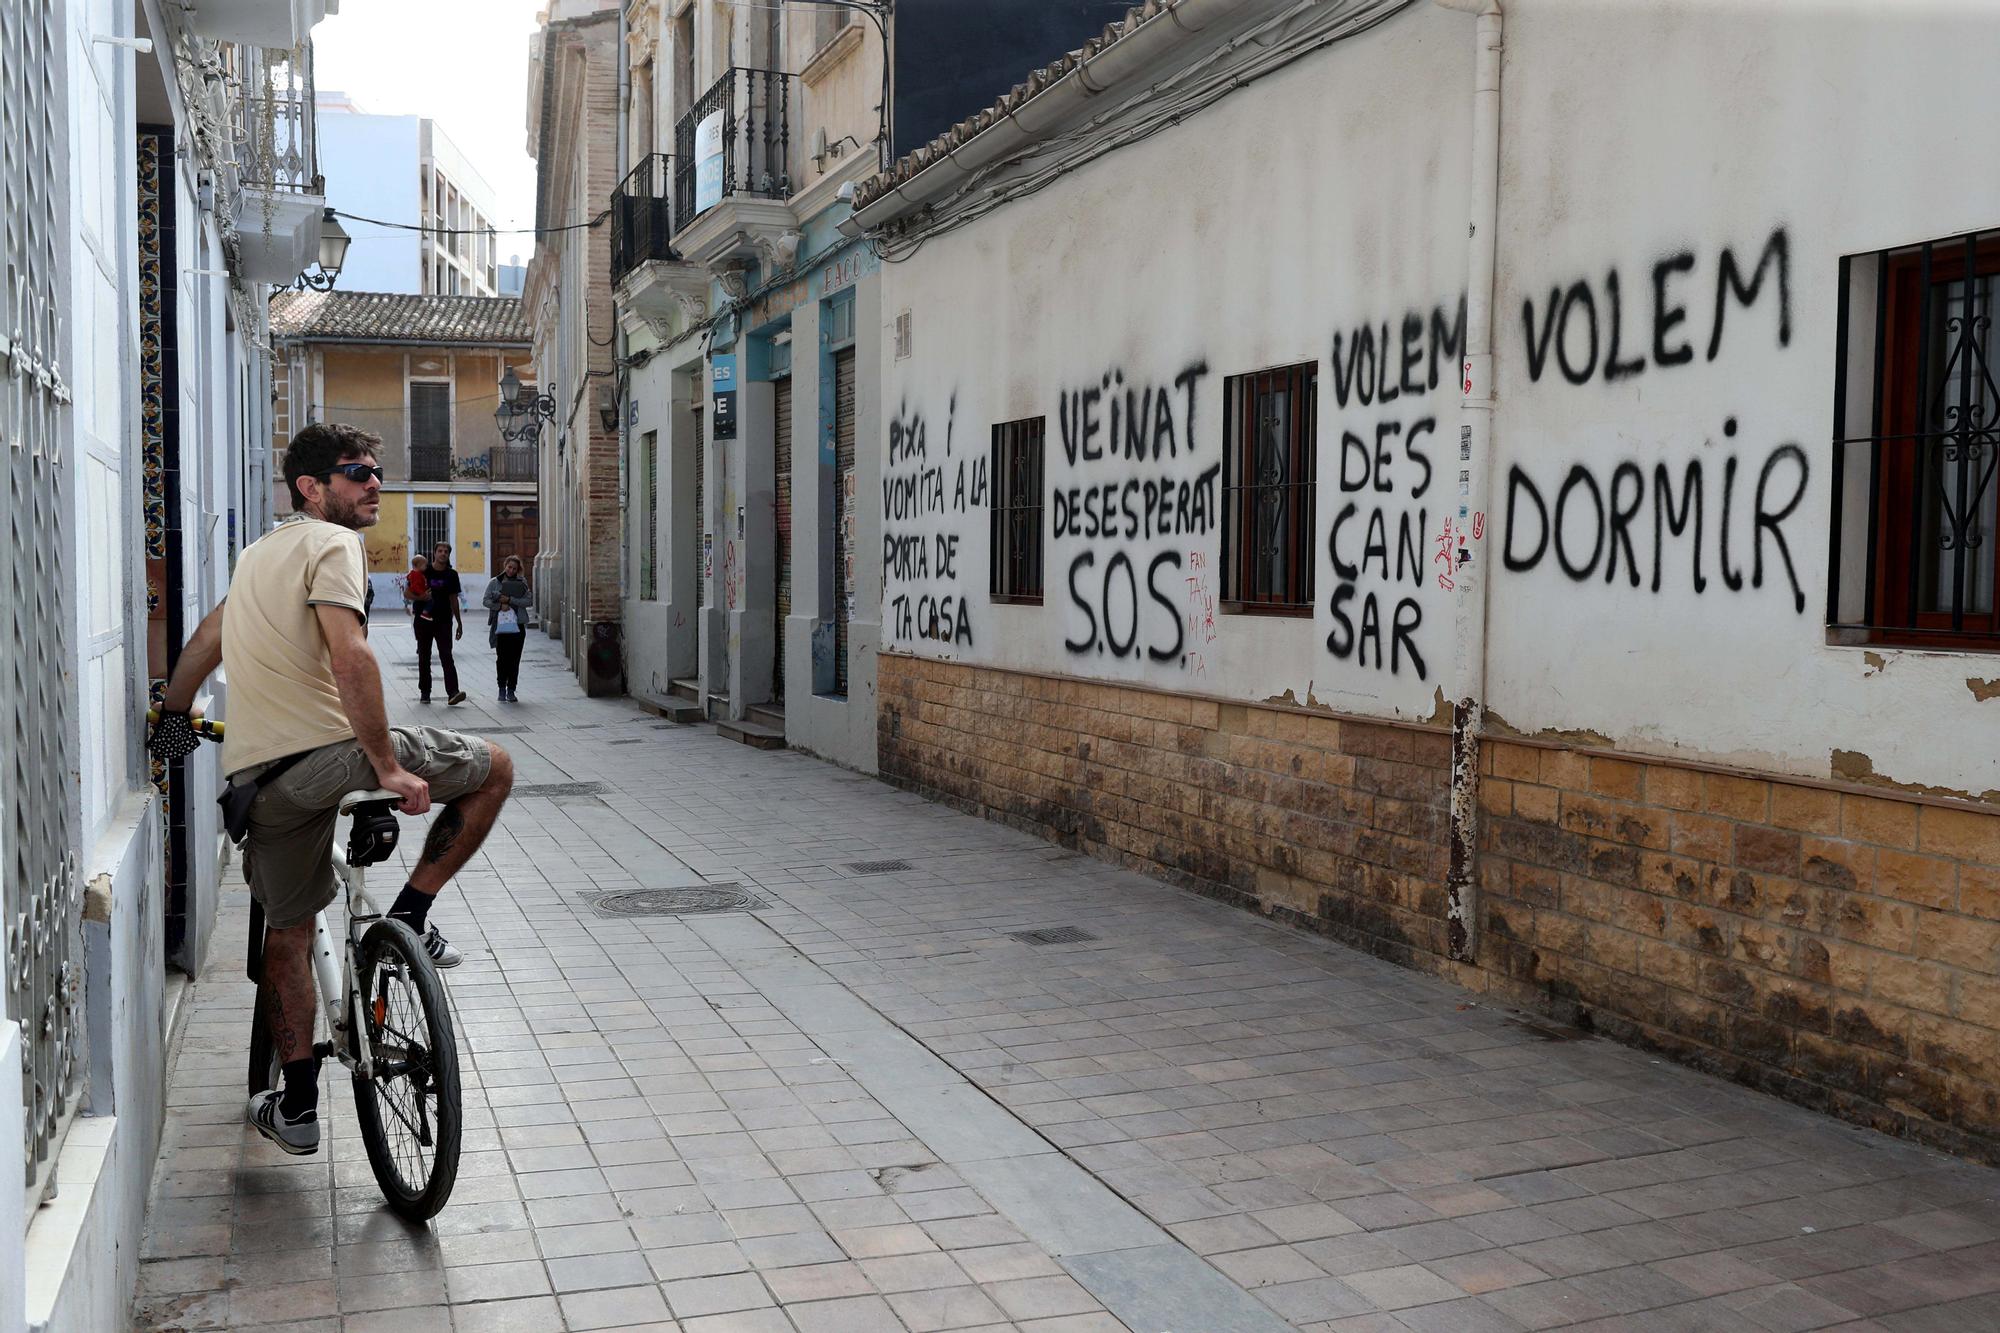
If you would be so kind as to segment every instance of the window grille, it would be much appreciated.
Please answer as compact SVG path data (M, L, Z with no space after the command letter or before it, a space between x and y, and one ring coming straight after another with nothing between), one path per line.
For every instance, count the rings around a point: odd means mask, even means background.
M1313 549L1316 455L1316 365L1310 363L1231 377L1225 383L1225 423L1223 531L1224 603L1227 610L1310 616L1312 610L1315 562Z
M1041 604L1044 593L1043 554L1043 489L1045 416L999 424L993 427L991 461L992 482L990 591L994 601Z
M646 601L657 601L658 484L658 464L657 431L644 433L642 444L642 466L645 490L644 523L643 531L645 535L640 577L640 599Z
M0 1096L19 1087L25 1112L25 1180L31 1204L39 1200L77 1101L82 1059L79 827L69 681L74 570L66 521L71 505L68 470L69 394L59 357L73 325L62 300L68 284L63 261L70 239L66 204L68 171L63 7L48 0L7 0L0 10L0 211L0 310L7 311L0 335L0 388L0 460L8 539L0 545L0 588L4 588L11 651L0 669L0 711L9 739L0 750L0 945L5 951L4 1013L20 1024L24 1058L17 1085L10 1070L0 1070Z
M414 522L415 544L411 555L423 554L427 559L438 543L451 543L450 528L451 507L442 505L416 505L414 509Z
M451 385L447 382L412 381L409 385L410 447L411 479L418 481L450 480L452 453L451 428Z
M1842 258L1840 266L1828 617L1837 641L2000 649L2000 615L1995 596L2000 575L2000 387L1996 384L1991 342L1994 298L2000 287L2000 230Z

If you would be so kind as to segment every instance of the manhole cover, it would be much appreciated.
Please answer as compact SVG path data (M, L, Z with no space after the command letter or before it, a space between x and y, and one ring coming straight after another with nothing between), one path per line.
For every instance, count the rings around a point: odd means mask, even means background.
M769 906L766 901L734 884L716 884L690 888L654 888L602 892L583 895L599 917L671 916L761 909Z
M1089 942L1100 938L1076 927L1060 927L1025 931L1009 932L1009 937L1033 946Z
M849 869L858 875L870 875L891 873L912 870L912 865L904 859L864 861L847 864Z
M514 797L560 798L599 795L604 789L604 784L596 781L582 782L518 785L511 790Z

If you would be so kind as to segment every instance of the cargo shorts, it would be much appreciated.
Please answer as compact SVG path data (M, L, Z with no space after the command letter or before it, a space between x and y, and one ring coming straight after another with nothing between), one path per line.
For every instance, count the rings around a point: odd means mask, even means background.
M307 924L339 894L331 858L340 799L350 791L378 789L379 779L357 740L346 740L314 750L271 783L261 787L251 806L249 830L245 843L245 871L253 898L262 906L268 926L281 929ZM440 804L461 798L484 785L491 767L491 750L481 738L432 727L391 727L390 737L401 766L428 782L432 801ZM253 777L269 765L257 765L234 777Z

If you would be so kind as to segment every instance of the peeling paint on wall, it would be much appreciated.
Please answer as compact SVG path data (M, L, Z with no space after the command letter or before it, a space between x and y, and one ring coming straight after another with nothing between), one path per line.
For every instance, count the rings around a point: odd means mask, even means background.
M2000 679L1967 678L1966 685L1978 703L2000 698Z
M1835 749L1830 754L1831 771L1835 777L1853 782L1911 793L1946 798L1987 802L2000 802L2000 789L1989 789L1977 793L1959 789L1899 781L1876 772L1872 758L1863 752Z

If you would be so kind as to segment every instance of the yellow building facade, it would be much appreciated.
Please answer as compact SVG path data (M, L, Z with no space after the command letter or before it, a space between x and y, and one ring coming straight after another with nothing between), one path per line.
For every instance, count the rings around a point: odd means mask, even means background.
M282 453L294 432L316 421L356 425L380 437L385 474L380 521L363 533L378 607L397 607L411 558L446 540L472 605L506 556L518 554L531 569L538 544L537 445L530 439L509 441L495 423L501 380L510 368L523 380L533 379L526 322L514 298L336 292L282 292L272 303L273 338L277 351L272 475L277 479L274 509L281 517L292 509L282 477Z

